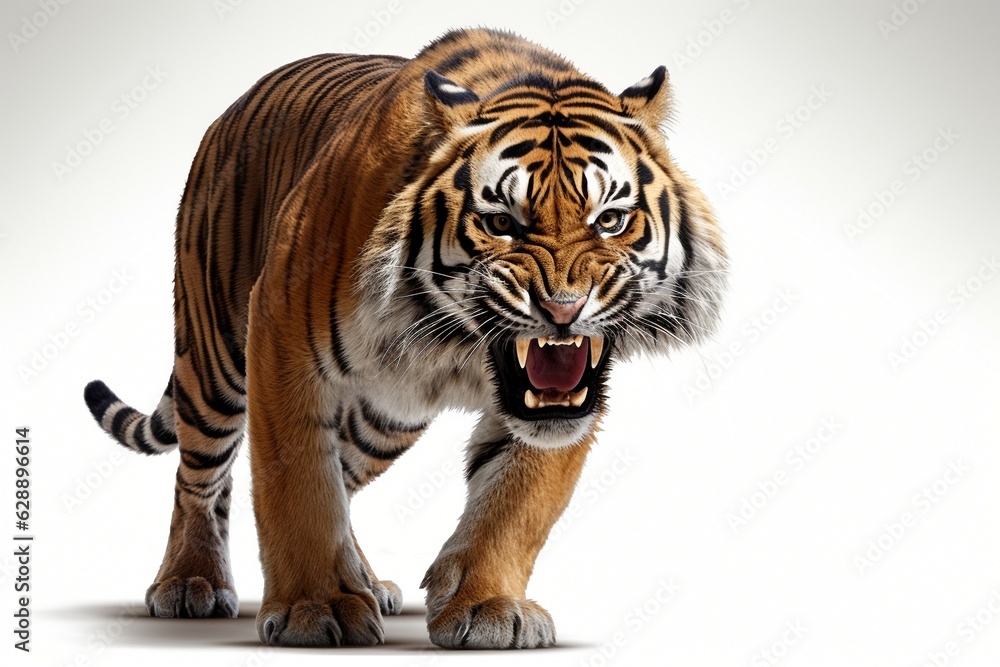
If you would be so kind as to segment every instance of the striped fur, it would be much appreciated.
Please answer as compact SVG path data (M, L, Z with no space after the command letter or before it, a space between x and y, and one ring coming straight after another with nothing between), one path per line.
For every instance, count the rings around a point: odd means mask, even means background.
M146 601L151 616L234 616L237 608L227 542L232 463L249 428L254 504L266 587L256 626L263 642L282 645L372 644L383 641L381 615L400 611L399 587L377 579L352 535L349 499L410 448L440 411L451 406L482 412L468 452L469 497L463 518L425 578L430 638L442 647L543 647L556 641L549 613L523 596L535 557L568 500L606 408L605 379L611 362L695 342L715 329L727 264L718 228L703 195L671 159L659 129L670 107L664 68L615 96L560 57L515 35L486 29L449 32L411 59L382 56L324 55L296 61L265 76L210 126L194 160L178 215L175 280L175 355L171 382L155 411L148 418L126 405L98 380L84 394L97 423L125 446L150 455L181 446L174 510L166 554ZM584 403L529 404L513 353L516 340L570 340L579 335L596 355L582 374ZM567 359L566 349L552 349L531 359Z

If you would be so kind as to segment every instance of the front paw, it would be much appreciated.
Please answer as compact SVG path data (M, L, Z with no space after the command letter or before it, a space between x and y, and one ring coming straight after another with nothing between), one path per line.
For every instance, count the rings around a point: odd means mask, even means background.
M440 614L430 620L428 625L431 641L437 645L447 648L489 649L524 648L541 648L553 645L556 639L554 623L546 610L533 601L505 596L498 596L476 603L464 603L455 598Z
M373 645L384 643L383 625L378 602L371 593L336 593L323 600L300 599L288 602L271 601L264 603L257 617L256 625L259 638L263 643L274 646L318 646Z
M213 617L236 618L238 610L238 602L237 597L231 586L223 582L214 584L207 577L197 576L186 577L166 576L152 584L147 590L145 598L146 607L150 616L165 618L204 618Z

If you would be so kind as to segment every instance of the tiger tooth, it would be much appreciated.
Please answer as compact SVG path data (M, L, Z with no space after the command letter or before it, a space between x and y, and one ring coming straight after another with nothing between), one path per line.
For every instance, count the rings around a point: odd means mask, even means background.
M524 399L525 405L530 409L536 409L539 405L539 398L528 388L525 392Z
M577 348L581 347L584 337L583 335L576 335L574 338L574 343Z
M536 339L538 342L539 347L544 347L549 344L549 341L547 337L540 337Z
M517 356L520 368L525 369L529 349L531 341L530 339L517 339L515 343Z
M580 407L586 399L588 392L588 387L585 387L575 394L571 394L569 402L573 407Z
M591 367L596 368L601 357L603 349L604 342L603 338L597 337L590 337L590 347Z

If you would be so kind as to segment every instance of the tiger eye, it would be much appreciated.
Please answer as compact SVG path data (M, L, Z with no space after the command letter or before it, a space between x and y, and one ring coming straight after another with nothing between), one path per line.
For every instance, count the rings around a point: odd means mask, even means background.
M604 229L614 229L619 223L622 217L620 212L616 211L605 211L598 217L598 222Z

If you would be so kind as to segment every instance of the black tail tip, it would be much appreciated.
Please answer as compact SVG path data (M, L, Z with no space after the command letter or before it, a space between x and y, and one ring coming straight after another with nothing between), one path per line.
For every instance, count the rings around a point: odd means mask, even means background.
M119 399L103 381L95 380L87 384L84 391L84 399L94 418L99 421L103 418L104 414L109 406Z

